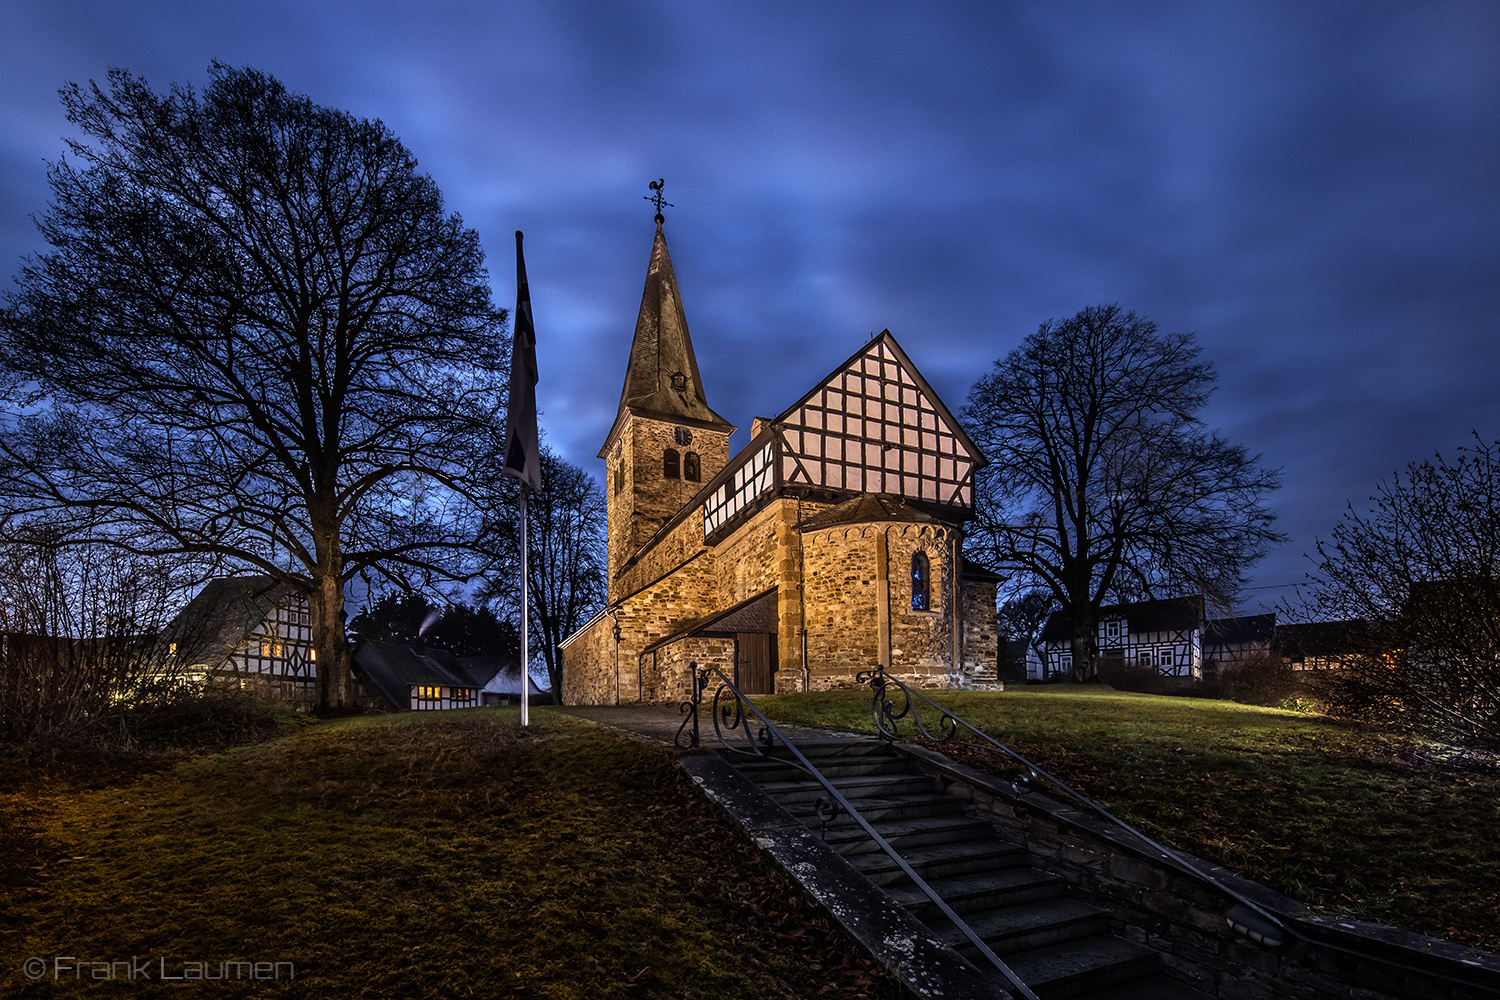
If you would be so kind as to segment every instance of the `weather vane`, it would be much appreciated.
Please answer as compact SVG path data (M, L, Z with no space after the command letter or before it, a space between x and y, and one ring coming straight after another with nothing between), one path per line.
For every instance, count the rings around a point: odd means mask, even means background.
M664 218L661 211L663 207L676 207L671 203L664 201L662 190L665 180L660 178L654 182L648 182L648 186L655 194L644 196L645 200L653 202L656 209L655 221L659 224L663 222Z

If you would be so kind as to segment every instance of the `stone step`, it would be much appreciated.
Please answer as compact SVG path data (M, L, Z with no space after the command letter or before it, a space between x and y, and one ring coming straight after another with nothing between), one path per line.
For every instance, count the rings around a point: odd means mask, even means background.
M938 792L933 794L889 797L873 796L860 799L857 806L860 814L873 823L884 820L958 814L963 812L964 801ZM822 821L817 817L814 804L809 802L790 806L787 810L814 830L822 830ZM858 825L856 819L841 809L838 816L827 824L829 831Z
M956 842L989 840L994 838L994 829L987 821L960 815L888 820L870 823L889 845L900 853L912 849ZM847 857L854 855L874 852L883 853L881 848L862 826L855 825L828 831L824 840L832 848Z
M938 790L937 780L931 776L915 774L854 776L830 781L841 794L850 801L871 797L891 797L915 794L931 794ZM801 781L766 782L759 787L770 797L784 806L790 807L794 803L814 802L827 794L823 785L812 779Z
M1182 986L1160 974L1160 959L1155 951L1113 936L1101 934L1084 939L1034 949L1002 957L1007 965L1043 1000L1063 1000L1086 996L1093 1000L1102 1000L1103 996L1115 997L1115 990L1148 982L1163 986ZM1180 995L1174 992L1121 994L1120 1000L1127 996L1175 998L1202 996L1190 988L1189 993Z
M914 773L911 763L907 758L882 755L859 755L809 759L826 778L833 779L864 775ZM810 775L796 762L778 759L734 761L736 768L758 784L807 780Z
M1027 851L1020 846L997 839L990 839L937 845L903 852L903 859L922 878L927 881L966 874L974 874L1024 865ZM849 863L877 885L887 887L911 883L896 861L883 853L849 856Z
M792 739L798 751L811 760L818 761L844 757L880 756L897 758L904 757L887 743L874 738L846 737L823 737L805 738L793 735ZM766 754L770 757L780 759L795 759L795 755L779 740Z
M1061 896L1067 884L1058 876L1028 867L1016 866L987 871L975 872L928 880L930 886L948 906L960 915ZM918 919L926 920L941 918L941 911L927 895L910 882L887 887L887 892Z
M963 920L997 955L1004 956L1103 934L1109 925L1107 911L1078 900L1061 896L967 915ZM945 918L928 922L928 926L942 939L972 959L978 956L965 934Z
M1166 975L1161 973L1087 994L1071 993L1041 994L1042 1000L1066 1000L1071 997L1087 996L1088 1000L1211 1000L1210 995L1190 986L1172 979Z

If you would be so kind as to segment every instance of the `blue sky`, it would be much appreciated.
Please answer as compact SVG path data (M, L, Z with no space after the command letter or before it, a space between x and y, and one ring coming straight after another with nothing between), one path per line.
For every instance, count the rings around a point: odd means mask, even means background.
M739 426L780 411L873 334L888 327L955 411L976 376L1044 321L1112 301L1197 338L1221 379L1205 420L1286 475L1273 504L1290 541L1254 569L1246 611L1302 579L1313 542L1400 465L1463 445L1472 430L1500 439L1500 6L1492 3L754 3L242 3L9 0L0 33L0 260L7 271L42 246L29 218L47 204L45 161L58 158L69 130L55 91L124 66L163 90L173 83L204 84L210 60L262 69L318 102L383 120L408 146L487 247L497 303L513 303L513 230L523 229L538 333L542 418L552 446L590 471L615 410L653 231L646 181L666 177L667 233L710 404Z

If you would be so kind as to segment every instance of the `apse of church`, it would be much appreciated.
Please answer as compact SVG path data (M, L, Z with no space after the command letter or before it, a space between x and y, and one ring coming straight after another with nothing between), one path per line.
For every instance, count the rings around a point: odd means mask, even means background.
M608 518L609 603L605 610L564 642L564 702L590 704L681 699L689 691L689 662L717 666L750 694L852 687L856 673L879 663L920 686L994 686L997 648L994 609L997 576L963 560L963 525L971 513L973 475L984 459L887 330L883 332L778 417L753 420L749 442L731 458L727 445L735 428L708 406L659 213L646 281L615 421L598 456L604 460Z

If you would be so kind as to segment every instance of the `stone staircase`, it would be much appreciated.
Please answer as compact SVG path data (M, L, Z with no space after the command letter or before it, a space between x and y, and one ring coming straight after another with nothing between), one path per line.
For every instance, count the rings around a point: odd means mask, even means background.
M1205 1000L1206 995L1164 975L1157 952L1110 934L1107 911L1070 896L1062 879L1028 866L1026 848L999 839L989 821L967 814L963 800L943 793L936 778L919 772L908 756L874 739L847 737L797 739L797 747L908 863L1041 1000L1081 997L1103 1000ZM842 813L825 824L817 815L816 802L826 794L822 786L797 767L777 759L755 759L733 754L726 757L768 796L822 837L823 841L940 938L984 970L990 964L850 815ZM790 758L785 748L777 747L775 757Z

